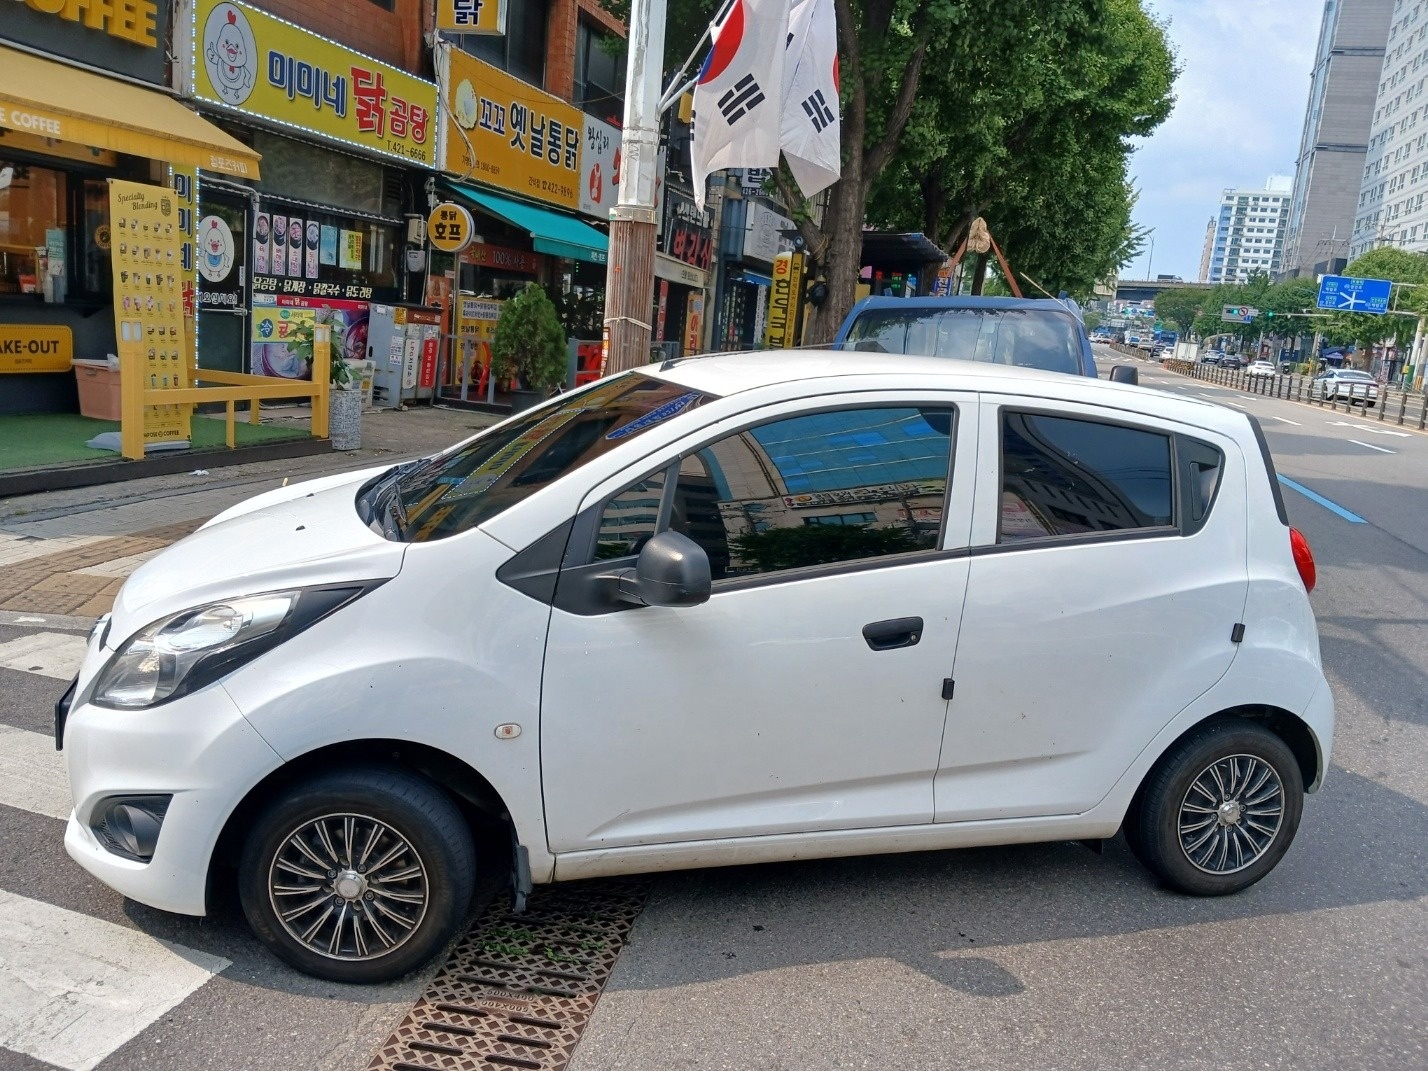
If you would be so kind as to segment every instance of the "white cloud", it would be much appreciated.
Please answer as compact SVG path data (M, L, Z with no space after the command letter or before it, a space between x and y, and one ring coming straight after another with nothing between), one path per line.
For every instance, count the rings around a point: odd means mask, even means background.
M1323 0L1149 0L1148 6L1158 18L1169 21L1168 34L1182 70L1176 85L1176 105L1168 121L1140 145L1131 162L1132 177L1141 195L1134 214L1137 223L1154 229L1154 262L1144 253L1123 272L1128 276L1169 273L1193 280L1198 272L1206 222L1217 212L1221 189L1238 186L1260 187L1271 174L1293 175L1301 137L1315 50L1323 12Z

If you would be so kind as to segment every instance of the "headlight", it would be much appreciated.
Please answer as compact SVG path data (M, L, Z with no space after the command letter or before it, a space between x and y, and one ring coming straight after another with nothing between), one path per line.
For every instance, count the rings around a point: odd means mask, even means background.
M348 603L375 585L357 585L337 588L302 589L242 597L187 610L152 623L123 644L95 678L89 703L121 709L149 708L211 683Z

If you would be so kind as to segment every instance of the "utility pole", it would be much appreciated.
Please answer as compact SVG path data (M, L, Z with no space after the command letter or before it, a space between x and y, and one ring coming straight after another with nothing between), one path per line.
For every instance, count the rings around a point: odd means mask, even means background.
M655 247L657 227L655 193L657 179L662 69L666 22L666 0L633 0L630 14L626 92L621 152L622 166L617 204L611 213L604 324L605 374L649 364Z

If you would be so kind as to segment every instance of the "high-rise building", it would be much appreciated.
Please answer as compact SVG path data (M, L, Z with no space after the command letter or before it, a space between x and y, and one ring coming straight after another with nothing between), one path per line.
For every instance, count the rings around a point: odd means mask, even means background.
M1399 1L1389 29L1362 178L1362 183L1349 252L1351 258L1385 244L1420 251L1428 247L1428 132L1417 130L1421 120L1428 119L1428 103L1423 100L1428 70L1428 14L1420 3L1414 6Z
M1208 271L1208 283L1242 282L1255 273L1275 274L1280 265L1293 181L1287 176L1272 175L1263 189L1225 189L1222 195Z
M1204 283L1209 282L1209 274L1217 227L1217 217L1212 216L1208 221L1203 245L1201 261L1197 278L1197 282Z
M1326 0L1303 128L1280 274L1290 277L1340 269L1348 250L1378 92L1378 86L1395 0Z

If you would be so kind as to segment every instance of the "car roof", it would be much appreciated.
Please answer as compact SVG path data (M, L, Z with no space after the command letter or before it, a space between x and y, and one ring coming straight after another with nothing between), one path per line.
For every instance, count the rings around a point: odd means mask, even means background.
M1211 428L1236 437L1246 429L1245 415L1222 405L1138 386L1023 367L934 357L844 350L795 349L715 354L645 366L637 372L714 395L726 396L807 381L819 391L924 388L1039 395L1051 398L1097 404Z
M1077 312L1069 303L1049 298L1023 298L976 296L947 296L941 297L923 296L919 297L868 297L857 303L850 314L869 310L900 309L1033 309L1051 310L1077 317Z

